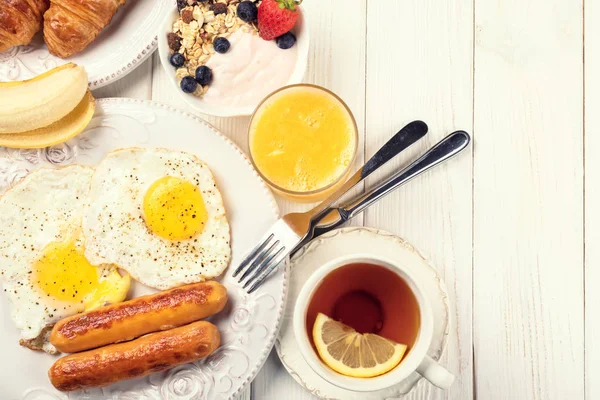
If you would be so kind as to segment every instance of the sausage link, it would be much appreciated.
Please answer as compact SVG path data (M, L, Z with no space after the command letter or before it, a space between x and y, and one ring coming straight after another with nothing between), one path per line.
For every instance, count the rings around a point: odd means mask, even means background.
M166 370L178 365L191 362L205 357L212 353L220 344L220 335L216 326L206 321L200 321L167 331L152 333L129 342L114 344L100 348L80 353L68 355L57 360L51 367L48 373L49 378L53 386L60 391L71 391L106 386L122 380L138 378L152 373Z
M113 343L117 343L133 339L148 333L169 329L187 324L207 317L222 311L227 301L227 292L224 286L214 281L205 282L192 284L136 298L125 302L113 304L63 319L55 325L50 335L50 341L60 352L71 353L83 351Z

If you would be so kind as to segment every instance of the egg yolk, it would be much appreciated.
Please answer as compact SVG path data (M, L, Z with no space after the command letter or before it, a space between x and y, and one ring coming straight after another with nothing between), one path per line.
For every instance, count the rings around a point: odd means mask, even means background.
M189 239L202 232L208 217L203 198L198 186L179 178L167 176L159 179L153 183L147 191L144 198L144 214L146 223L151 232L166 239L175 240Z
M117 270L107 271L104 276L100 276L100 270L94 266L85 258L83 241L79 237L75 236L62 241L52 242L45 247L39 260L34 265L34 281L42 292L58 300L73 303L81 303L86 311L109 303L121 302L126 297L130 284L130 279L129 275L122 277Z

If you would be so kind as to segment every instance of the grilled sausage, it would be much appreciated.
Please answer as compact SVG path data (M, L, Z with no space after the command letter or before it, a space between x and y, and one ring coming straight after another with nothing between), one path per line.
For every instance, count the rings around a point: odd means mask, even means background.
M212 353L220 344L220 335L215 325L205 321L199 321L188 325L161 332L152 333L129 342L114 344L100 348L80 353L68 355L57 360L51 367L48 373L49 379L54 387L62 391L71 391L106 386L122 380L138 378L152 373L166 370L178 365L191 362L205 357Z
M50 341L60 352L71 353L87 350L110 344L130 340L145 334L180 326L202 319L217 313L224 308L228 297L225 287L219 283L214 281L205 282L192 284L140 297L121 303L109 305L61 320L54 327L50 335Z

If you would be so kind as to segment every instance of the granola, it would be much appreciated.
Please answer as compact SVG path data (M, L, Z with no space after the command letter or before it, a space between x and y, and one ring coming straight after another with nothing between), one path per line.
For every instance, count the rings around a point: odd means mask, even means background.
M237 8L241 0L218 0L213 3L207 1L201 2L193 0L180 0L180 17L174 22L172 31L169 35L169 46L172 53L178 52L184 56L185 60L184 65L176 70L176 78L179 83L185 76L194 76L196 70L199 66L204 65L215 52L213 44L216 37L228 37L239 29L258 36L258 29L256 23L248 23L237 17ZM208 86L199 85L193 93L196 96L201 96L208 90Z

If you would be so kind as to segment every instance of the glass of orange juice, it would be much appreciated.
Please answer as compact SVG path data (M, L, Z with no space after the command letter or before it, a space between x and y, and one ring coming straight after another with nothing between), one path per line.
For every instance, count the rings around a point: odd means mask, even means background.
M324 88L309 84L298 84L283 87L267 96L258 106L250 120L248 137L251 161L262 178L281 196L291 200L302 202L313 202L321 200L345 182L356 156L358 145L358 129L354 118L348 106L334 93Z

